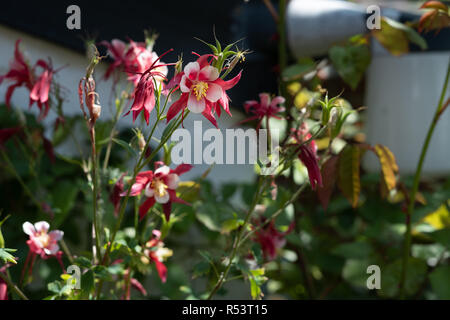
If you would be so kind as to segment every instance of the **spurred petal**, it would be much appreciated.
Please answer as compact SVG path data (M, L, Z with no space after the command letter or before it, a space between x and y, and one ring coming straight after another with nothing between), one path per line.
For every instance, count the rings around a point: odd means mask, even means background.
M139 215L141 221L145 216L149 210L155 203L155 198L151 197L152 198L147 198L147 200L143 202L139 209Z
M167 279L167 267L160 261L156 258L151 259L155 262L155 265L160 278L163 283L165 283Z
M219 78L215 82L223 88L223 90L228 90L235 86L239 81L241 79L242 71L240 71L238 75L231 79L227 81L225 81Z
M176 167L176 168L172 170L172 172L178 175L181 175L189 171L193 168L193 166L189 164L181 164Z
M189 97L189 94L182 94L178 100L171 105L167 113L167 123L175 117L181 110L187 106L187 102Z

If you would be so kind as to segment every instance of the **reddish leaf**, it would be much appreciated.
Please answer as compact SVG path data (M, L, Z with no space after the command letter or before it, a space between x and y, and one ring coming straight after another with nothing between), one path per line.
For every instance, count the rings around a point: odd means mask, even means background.
M324 209L326 211L328 207L329 202L335 186L338 174L338 170L339 156L332 156L323 164L322 168L322 172L323 186L318 188L317 191L318 198Z

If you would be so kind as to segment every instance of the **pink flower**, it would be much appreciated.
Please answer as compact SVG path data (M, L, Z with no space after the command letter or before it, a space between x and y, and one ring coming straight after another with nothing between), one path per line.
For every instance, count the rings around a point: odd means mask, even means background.
M255 232L256 237L255 241L259 243L263 252L263 255L266 260L274 260L277 255L277 250L283 247L286 243L285 236L289 234L294 229L295 223L291 223L291 224L286 232L280 232L276 229L275 224L273 220L266 224L267 220L265 217L262 217L254 223L258 226L265 224L261 229Z
M133 104L130 109L126 115L133 111L133 123L140 113L144 110L144 117L148 126L149 120L150 113L155 106L156 99L155 92L155 81L162 81L162 79L166 79L165 74L161 70L162 68L168 66L163 64L157 64L160 58L172 50L169 50L160 57L155 60L141 75L133 94L134 98Z
M212 123L217 127L217 123L215 117L216 112L220 118L221 111L221 107L231 116L229 108L229 98L226 93L226 90L230 89L236 85L241 77L241 72L235 77L229 81L225 81L219 78L220 71L212 65L212 61L215 57L212 55L203 55L198 58L196 62L191 62L186 65L183 71L176 76L179 81L179 85L181 92L180 98L172 104L167 113L167 123L181 111L187 108L194 113L201 113ZM212 57L211 61L207 60Z
M305 123L303 123L300 129L297 130L293 129L293 135L294 139L300 146L298 149L299 153L298 156L301 162L305 165L307 169L310 182L312 189L315 189L317 185L322 186L322 179L320 170L318 162L317 150L317 146L314 140L311 140L308 144L303 143L310 140L312 136L309 131Z
M114 70L121 68L128 74L128 80L136 86L140 79L140 75L150 68L159 58L156 52L152 51L150 47L146 47L145 43L138 43L130 40L128 45L122 41L114 38L110 43L106 41L101 42L101 44L107 47L109 53L114 60L105 74L106 79L110 78ZM168 70L166 65L162 64L156 68L158 72L165 76L163 77L157 77L154 79L162 83L166 75L167 77Z
M285 98L280 96L276 96L272 100L269 94L265 93L259 94L260 102L253 100L245 102L244 106L246 113L253 113L254 115L248 118L240 123L243 123L254 120L258 120L257 129L261 126L261 123L264 117L272 117L277 119L281 119L277 114L284 111L286 109L283 107L279 107L279 105L285 102Z
M35 83L30 93L30 107L35 101L41 111L39 118L43 119L47 115L49 108L49 104L48 102L50 89L54 71L51 66L42 60L37 60L36 66L42 67L43 71Z
M182 164L173 170L161 162L155 163L158 168L154 171L147 171L139 173L136 177L136 182L131 186L130 196L136 196L144 192L146 199L139 208L140 219L143 219L149 210L151 208L157 203L162 205L167 221L170 219L171 207L173 202L187 204L189 204L176 196L176 190L180 181L179 176L190 170L193 166L186 164ZM128 192L123 192L120 196L126 196Z
M163 242L160 240L161 232L158 230L153 230L153 238L146 243L144 253L150 258L150 262L154 262L159 276L162 282L165 283L167 279L167 268L163 262L168 258L173 255L173 251L165 247Z
M15 82L9 86L6 93L5 100L6 105L10 108L10 100L15 89L21 86L26 86L30 91L33 87L33 77L32 70L27 63L19 47L21 41L20 39L16 41L14 55L14 59L10 63L10 68L8 72L4 75L0 77L0 85L4 79Z
M56 256L59 250L58 242L63 238L64 232L59 230L48 232L50 227L48 223L44 221L41 221L34 224L34 225L29 222L25 222L23 225L23 231L29 236L29 240L27 242L31 252L41 256L41 258L46 259L50 256Z
M30 92L30 106L35 102L36 102L40 110L39 120L43 118L47 115L49 108L48 100L53 76L55 72L51 66L46 62L42 60L38 60L34 66L31 69L19 48L21 40L17 40L15 46L14 58L10 64L10 70L4 75L0 77L0 85L4 79L15 82L9 86L6 93L5 102L8 107L10 107L10 100L15 89L24 85ZM35 73L37 67L42 68L42 72L38 77Z

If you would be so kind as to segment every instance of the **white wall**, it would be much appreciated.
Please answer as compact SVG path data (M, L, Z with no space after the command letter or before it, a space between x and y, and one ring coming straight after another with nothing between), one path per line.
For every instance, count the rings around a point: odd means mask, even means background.
M378 44L374 43L373 58L367 74L366 98L367 114L366 129L368 142L372 144L379 143L386 145L393 151L397 159L401 173L413 173L416 168L422 146L440 97L444 82L447 66L450 56L450 52L411 53L400 57L395 57L389 54ZM450 170L450 113L447 109L436 128L430 146L424 166L424 174L448 174ZM372 157L365 162L370 170L378 170L377 161ZM450 93L450 86L446 94L447 98Z
M8 65L14 54L14 45L17 39L22 39L21 47L33 64L38 59L51 57L54 67L67 66L56 74L55 80L68 90L67 101L64 106L64 113L68 115L81 114L77 91L79 80L84 74L88 61L84 56L68 49L0 25L0 74L4 74L8 70ZM216 165L208 178L216 185L226 182L252 182L254 177L252 165ZM108 104L111 100L111 82L100 81L106 69L107 65L103 63L96 69L97 89L102 107L101 120L111 116ZM15 91L11 102L13 106L28 109L29 100L27 90L20 88ZM244 115L233 109L233 118L223 113L218 126L224 129L232 126L243 119ZM210 123L200 115L190 115L184 122L185 128L191 131L193 137L193 120L203 120L203 130L213 127ZM185 176L186 180L193 178L204 172L210 166L206 165L195 165L194 169ZM132 122L131 115L120 119L119 126L130 126ZM5 82L0 87L0 101L4 101L4 96L9 83ZM57 116L51 111L43 123L52 124ZM156 131L157 138L161 135L165 126L161 124ZM57 149L57 152L66 153L71 153L71 149ZM38 109L35 104L30 110L37 114ZM232 89L229 94L232 99Z

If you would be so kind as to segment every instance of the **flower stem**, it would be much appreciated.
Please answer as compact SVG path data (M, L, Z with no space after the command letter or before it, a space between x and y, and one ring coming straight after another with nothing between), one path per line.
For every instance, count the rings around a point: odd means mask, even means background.
M98 195L98 188L97 165L96 145L95 136L95 128L93 125L90 129L90 133L92 149L92 172L93 194L93 222L96 254L98 261L101 261L100 243L99 236L97 210L98 212L98 203L97 199Z
M436 126L443 112L444 104L444 100L449 82L450 72L450 59L449 61L446 76L438 105L430 126L424 143L422 149L417 167L414 178L413 186L411 192L410 192L408 208L406 216L406 228L403 251L403 256L401 276L399 286L400 290L399 293L402 300L405 295L405 284L411 247L411 217L414 210L415 201L419 186L422 169L430 143L432 137Z
M4 274L5 273L0 272L0 279L1 277L3 281L6 282L7 286L13 291L23 300L29 300L25 294L12 282L8 275Z
M227 277L233 263L233 261L236 256L238 250L240 246L242 237L245 231L256 206L260 200L262 194L264 190L264 184L266 181L265 179L264 181L260 175L258 182L257 192L255 196L252 204L245 218L244 222L240 228L234 242L231 254L228 258L228 263L224 272L222 272L216 284L206 300L211 300L218 290L222 287L223 283L227 281Z

